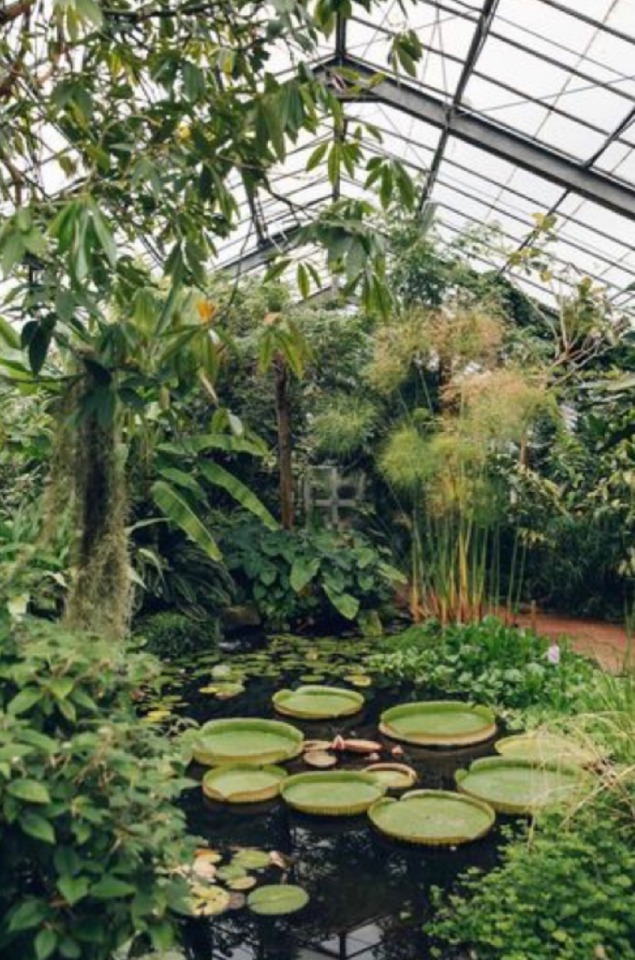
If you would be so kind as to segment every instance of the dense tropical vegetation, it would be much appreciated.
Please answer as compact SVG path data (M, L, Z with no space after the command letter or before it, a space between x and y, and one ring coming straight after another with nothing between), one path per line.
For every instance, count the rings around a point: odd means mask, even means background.
M419 187L400 162L364 150L365 123L341 137L344 97L306 64L323 38L360 7L371 14L373 0L252 3L150 3L16 0L0 9L0 266L0 877L0 957L103 959L168 949L188 934L191 917L213 918L227 908L232 894L212 883L217 863L187 819L193 743L206 716L199 693L251 710L250 683L343 682L373 694L472 701L490 707L508 728L562 731L594 749L596 782L579 803L502 832L500 861L492 871L463 874L450 890L434 892L426 930L433 955L500 960L627 960L635 955L633 840L635 832L635 688L629 656L614 677L568 648L515 625L518 614L533 607L633 624L635 565L635 338L633 324L587 276L559 277L548 253L555 225L551 216L536 216L535 244L511 255L520 269L553 285L555 307L533 300L502 273L477 269L477 254L500 240L483 231L442 244L430 206L419 207ZM212 269L215 257L242 216L237 198L276 193L271 173L298 141L327 131L309 158L309 170L326 157L334 201L299 229L294 243L320 249L325 270L285 250L248 278ZM408 75L423 51L408 29L392 42L390 67ZM362 170L372 202L337 198L340 175ZM239 909L250 859L222 866ZM281 44L292 66L281 80L274 66Z

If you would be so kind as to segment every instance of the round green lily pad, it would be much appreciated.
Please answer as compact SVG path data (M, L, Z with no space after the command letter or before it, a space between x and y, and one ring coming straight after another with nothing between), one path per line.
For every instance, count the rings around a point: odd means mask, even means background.
M266 765L261 767L248 764L230 764L212 769L205 774L202 784L203 793L209 798L220 802L235 803L249 803L260 802L271 799L278 795L281 782L287 777L287 771L278 766Z
M232 862L241 866L247 869L260 870L268 866L270 862L270 852L256 848L241 848L232 858Z
M244 684L240 682L223 681L199 688L200 693L213 695L218 699L230 699L244 692L245 688Z
M542 731L536 731L504 738L496 742L495 748L498 753L507 758L521 759L538 764L572 764L580 766L588 766L596 763L601 756L598 752L567 737Z
M383 734L391 738L415 745L458 746L479 743L492 737L496 732L495 714L488 708L483 706L474 706L457 701L425 701L399 705L381 713L379 728Z
M389 790L406 790L413 786L417 780L417 773L413 768L405 764L394 762L378 762L367 766L363 771L371 776L379 783Z
M547 806L570 799L579 793L588 775L583 774L579 768L550 765L537 765L525 760L502 757L486 757L473 762L468 770L458 770L455 776L459 791L485 801L498 811L511 814L531 814Z
M273 916L293 913L305 907L309 900L309 895L304 889L295 885L282 884L278 885L268 885L262 886L248 895L247 900L247 905L255 914Z
M494 809L482 801L452 792L437 790L418 790L404 794L400 799L384 798L376 802L368 811L369 818L377 829L388 836L411 843L434 846L463 844L484 836L492 827L495 821Z
M364 697L358 692L343 688L314 685L305 685L294 690L284 689L275 693L272 699L275 709L281 714L304 719L328 719L346 716L357 713L364 706Z
M252 718L235 718L210 721L202 727L195 741L193 756L200 763L210 765L237 762L252 763L261 765L288 760L298 755L302 751L303 734L293 726L284 722Z
M360 814L366 811L370 805L383 796L386 788L368 774L359 772L339 770L341 771L323 771L298 774L287 778L282 785L280 793L285 802L295 809L308 814L331 816L348 816Z

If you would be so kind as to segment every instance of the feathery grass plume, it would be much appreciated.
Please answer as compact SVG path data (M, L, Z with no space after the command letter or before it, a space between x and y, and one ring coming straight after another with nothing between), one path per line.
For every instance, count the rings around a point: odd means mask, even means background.
M461 432L476 442L498 449L510 443L522 443L539 417L557 418L557 408L553 395L549 392L545 378L539 374L525 373L513 368L499 368L491 370L469 372L455 378L445 387L443 398L447 409L458 410L457 425Z
M316 414L311 425L312 432L317 450L321 453L337 457L347 457L359 452L371 437L379 415L377 407L369 400L354 397L344 394L336 394L325 407Z

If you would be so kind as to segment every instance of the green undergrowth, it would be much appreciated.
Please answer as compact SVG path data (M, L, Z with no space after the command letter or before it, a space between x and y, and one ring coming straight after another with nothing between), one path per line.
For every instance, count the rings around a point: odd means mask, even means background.
M549 641L530 630L511 627L490 616L480 623L454 625L443 628L435 621L413 627L385 642L383 650L370 658L369 667L389 682L411 682L419 689L463 696L495 707L510 728L525 728L545 721L554 715L575 713L600 673L590 661L570 651L566 644L551 645L551 657L558 657L558 663L551 662Z
M188 893L179 870L193 856L194 840L186 835L185 817L176 804L182 790L190 785L174 743L139 721L136 705L140 687L152 683L160 668L156 659L91 635L73 632L42 621L25 621L18 626L0 618L0 927L0 956L34 960L65 958L80 960L108 960L123 943L137 938L156 949L169 949L176 933L172 911Z
M628 826L613 800L605 797L568 822L560 815L545 816L531 835L517 838L505 847L500 865L486 875L474 869L463 876L459 893L447 899L437 889L434 900L438 910L434 920L427 925L427 933L448 944L469 946L469 956L475 960L634 960L635 952L635 831L632 820ZM444 956L443 949L439 947L433 956Z

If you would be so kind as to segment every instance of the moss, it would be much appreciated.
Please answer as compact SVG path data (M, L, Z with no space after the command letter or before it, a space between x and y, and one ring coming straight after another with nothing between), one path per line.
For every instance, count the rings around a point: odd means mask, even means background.
M73 556L73 579L66 603L65 620L69 628L92 631L110 639L120 639L128 633L131 607L131 587L126 526L127 511L123 449L120 442L115 391L109 372L86 357L80 361L79 371L60 400L57 412L57 440L51 467L51 478L46 499L47 518L45 526L49 532L70 507L74 537Z

